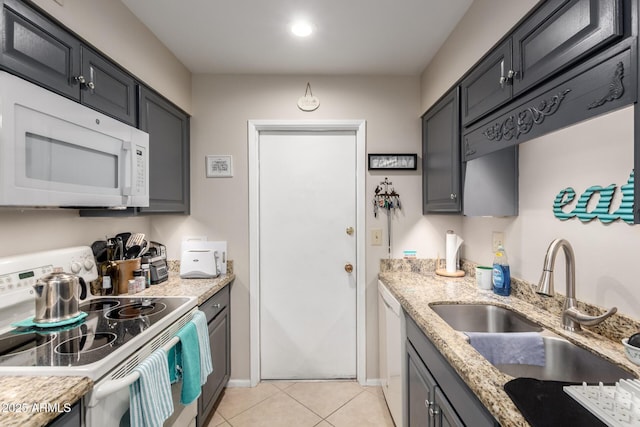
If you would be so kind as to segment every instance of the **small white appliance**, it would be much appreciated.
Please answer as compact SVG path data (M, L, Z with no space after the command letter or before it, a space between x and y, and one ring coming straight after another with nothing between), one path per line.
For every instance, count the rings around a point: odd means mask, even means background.
M180 278L214 278L220 275L220 272L218 268L218 260L219 256L218 252L212 249L189 249L182 252L180 267Z
M149 134L66 98L5 72L0 73L0 206L45 207L141 207L149 206Z
M181 248L182 252L180 267L180 274L182 278L211 278L220 275L226 275L227 271L227 241L207 241L205 237L193 237L183 239Z

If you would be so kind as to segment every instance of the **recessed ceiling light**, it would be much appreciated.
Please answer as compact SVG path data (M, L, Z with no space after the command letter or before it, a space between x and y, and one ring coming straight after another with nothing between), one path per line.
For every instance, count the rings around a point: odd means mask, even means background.
M297 36L300 37L306 37L310 35L313 31L312 25L309 23L305 21L297 21L292 24L291 29L292 33Z

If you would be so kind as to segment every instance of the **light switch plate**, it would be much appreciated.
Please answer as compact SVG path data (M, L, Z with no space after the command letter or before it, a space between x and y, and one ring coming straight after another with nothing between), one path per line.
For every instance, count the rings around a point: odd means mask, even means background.
M500 245L504 245L504 233L495 231L493 232L492 233L492 251L495 253Z
M374 246L381 246L382 244L382 230L380 229L372 229L371 232L371 245Z

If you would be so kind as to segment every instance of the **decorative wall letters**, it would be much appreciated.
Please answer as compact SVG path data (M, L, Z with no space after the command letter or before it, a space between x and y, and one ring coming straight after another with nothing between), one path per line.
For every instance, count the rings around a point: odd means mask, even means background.
M553 210L555 217L563 221L577 216L583 222L588 222L597 218L603 223L608 223L620 219L630 224L634 223L633 207L634 201L634 171L632 171L626 184L621 186L622 199L619 208L614 212L610 213L612 198L617 187L614 183L606 187L596 186L588 187L580 197L574 209L567 213L561 209L566 206L575 199L576 193L574 189L569 187L559 192L554 201ZM596 207L590 212L587 211L587 206L592 197L597 194L599 198Z

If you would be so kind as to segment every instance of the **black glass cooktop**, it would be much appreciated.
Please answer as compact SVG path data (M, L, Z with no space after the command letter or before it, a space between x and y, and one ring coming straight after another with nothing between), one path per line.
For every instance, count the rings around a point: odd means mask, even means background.
M57 329L17 328L0 335L0 368L9 367L66 367L87 365L101 360L126 344L147 333L153 335L175 320L177 310L188 302L189 298L182 298L100 297L81 303L79 310L88 313L87 317L76 324L68 325ZM150 329L158 330L150 333Z

